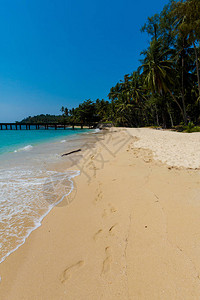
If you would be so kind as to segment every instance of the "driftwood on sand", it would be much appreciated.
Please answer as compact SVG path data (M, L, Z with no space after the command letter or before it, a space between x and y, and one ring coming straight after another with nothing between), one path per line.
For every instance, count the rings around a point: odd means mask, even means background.
M82 150L80 149L76 149L78 150L74 150L72 151L61 155L62 157L65 156L69 155L73 153L80 152Z

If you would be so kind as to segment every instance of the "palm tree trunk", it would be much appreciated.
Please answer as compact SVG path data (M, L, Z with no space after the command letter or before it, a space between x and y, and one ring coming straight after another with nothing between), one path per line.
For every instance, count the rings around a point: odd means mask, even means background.
M149 124L149 119L148 114L145 110L145 116L147 124L148 126Z
M183 121L184 119L184 114L183 110L181 106L173 94L169 88L168 91L172 97L172 98L174 101L178 106L180 110L183 117Z
M164 109L163 108L162 113L163 124L162 128L165 129L167 128L166 118L166 114Z
M200 82L199 67L198 56L197 49L194 41L193 44L193 45L195 53L196 62L197 76L198 84L199 96L200 98Z
M170 111L169 103L167 101L167 110L170 118L171 124L172 129L174 126L172 115Z
M151 109L151 113L150 117L152 118L153 122L153 124L156 124L155 115L154 111L151 105L150 111Z
M157 106L155 104L156 117L157 122L157 126L161 126L159 124L159 119L158 115Z
M181 70L182 68L181 74L182 72L181 77L182 77L181 79L181 83L182 89L181 87L182 92L181 90L182 98L183 111L184 115L184 124L187 125L187 119L186 110L185 101L185 97L184 93L185 95L184 82L184 52L183 54L184 48L181 54L182 60L182 66Z

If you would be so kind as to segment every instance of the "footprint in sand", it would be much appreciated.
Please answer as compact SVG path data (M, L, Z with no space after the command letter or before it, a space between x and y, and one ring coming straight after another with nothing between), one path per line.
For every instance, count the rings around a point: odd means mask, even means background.
M108 206L109 204L109 209L111 213L113 213L117 211L115 207L113 206L111 206L113 205L109 203Z
M117 223L115 224L114 225L110 227L109 232L110 234L114 234L114 231L115 227L119 224Z
M78 269L84 265L84 261L81 260L76 263L66 268L62 273L60 277L61 284L62 283L64 283L71 278L72 274L77 271L78 271Z
M102 214L103 219L104 218L107 217L107 210L105 208Z
M143 161L146 163L148 163L152 162L152 159L147 157L144 157Z
M114 213L118 210L113 206L112 207L110 203L109 205L109 209L104 209L103 213L102 214L103 219L104 218L108 216L109 214Z
M101 184L99 184L99 187L97 191L97 195L94 201L95 204L101 200L102 200L103 196L103 193L101 189Z
M99 236L102 232L104 230L100 229L94 234L93 239L96 241L97 240Z
M112 260L111 252L110 247L106 247L105 249L106 257L104 261L103 262L102 270L101 274L103 275L109 272Z
M113 213L117 211L112 205L110 208L110 212Z

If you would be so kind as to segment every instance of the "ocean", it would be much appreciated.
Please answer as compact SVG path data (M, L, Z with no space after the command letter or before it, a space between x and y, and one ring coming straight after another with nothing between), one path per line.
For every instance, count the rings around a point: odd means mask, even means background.
M59 203L70 194L74 187L73 178L81 173L76 170L63 170L62 168L58 171L55 166L62 163L62 159L61 154L76 148L84 141L84 137L88 133L88 129L45 130L4 130L0 131L0 264L10 254L23 244L32 231L40 226L43 219L55 205Z
M23 150L29 150L29 148L39 144L54 140L54 141L58 140L63 137L65 138L71 136L75 134L83 133L85 131L89 131L86 129L76 129L72 130L72 129L61 130L57 129L58 130L52 129L45 130L39 129L41 130L4 130L0 131L0 154L2 154L6 152L15 152Z

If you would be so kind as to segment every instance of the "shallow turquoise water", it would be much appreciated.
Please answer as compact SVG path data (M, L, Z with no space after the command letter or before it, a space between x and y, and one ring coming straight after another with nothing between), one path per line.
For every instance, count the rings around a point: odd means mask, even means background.
M69 129L64 130L56 129L58 130L53 129L45 130L41 129L39 130L0 130L0 154L8 152L13 152L25 147L37 145L43 143L61 139L78 133L82 133L88 131L88 129L73 129L75 130Z
M70 163L69 170L65 165L66 158L61 156L61 154L75 148L79 148L87 142L87 134L80 134L89 132L88 129L75 129L57 130L53 129L45 130L41 129L39 130L0 130L0 263L9 255L25 242L26 239L32 231L40 226L43 219L54 206L62 202L63 199L69 196L74 187L74 178L80 174L80 170L73 170ZM60 167L57 169L57 163Z

